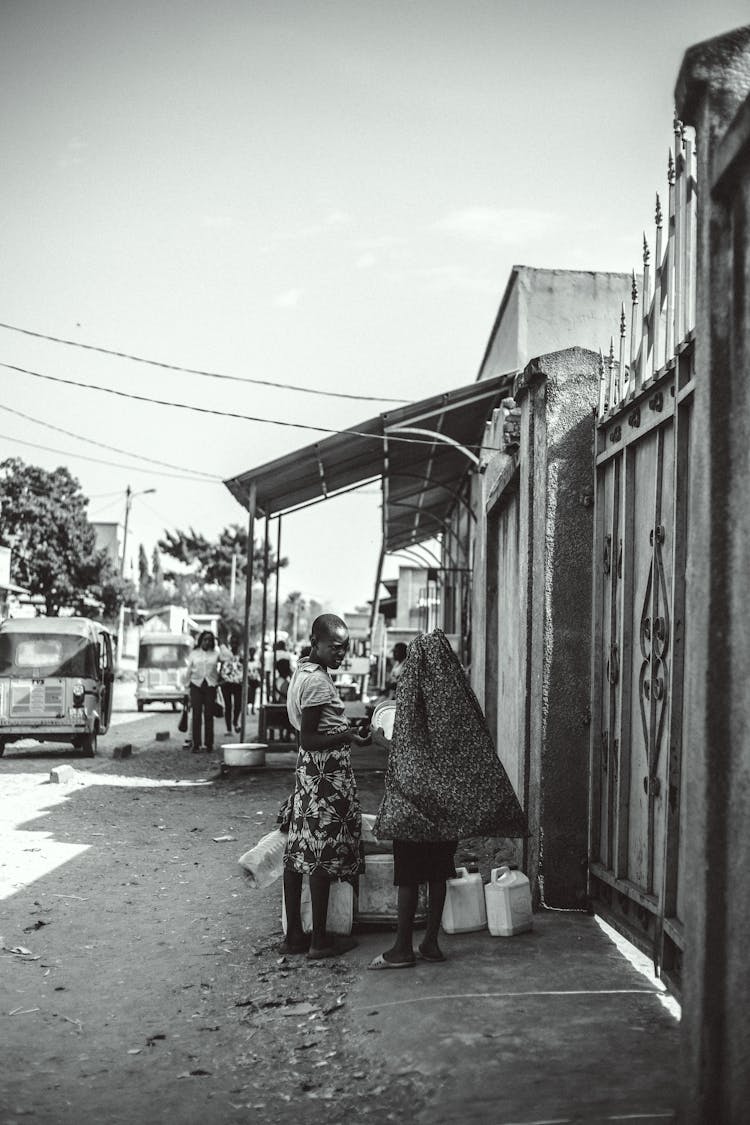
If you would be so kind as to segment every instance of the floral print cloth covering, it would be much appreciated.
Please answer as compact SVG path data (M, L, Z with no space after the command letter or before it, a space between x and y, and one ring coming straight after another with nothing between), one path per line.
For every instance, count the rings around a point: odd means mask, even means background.
M504 768L498 758L483 712L459 661L441 629L419 636L411 643L397 689L395 721L385 781L384 795L373 829L378 839L419 841L463 839L481 835L520 837L528 835L527 820Z
M348 745L333 750L312 752L300 749L297 762L295 788L291 804L291 813L284 862L286 868L303 874L322 873L333 879L353 879L362 869L360 838L361 834L361 814L349 749ZM342 726L342 733L348 729Z

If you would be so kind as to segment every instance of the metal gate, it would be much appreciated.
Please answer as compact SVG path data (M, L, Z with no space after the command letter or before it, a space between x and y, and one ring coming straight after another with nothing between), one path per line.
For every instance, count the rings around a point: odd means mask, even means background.
M684 649L689 637L684 598L694 372L695 184L692 137L675 122L677 164L670 158L666 239L661 206L657 195L654 283L645 236L642 314L634 276L629 346L624 308L621 319L619 358L612 345L608 362L601 363L601 386L596 438L591 770L589 852L589 892L595 910L653 957L658 973L679 994L683 941L681 892L685 877L680 811L683 800L681 773Z

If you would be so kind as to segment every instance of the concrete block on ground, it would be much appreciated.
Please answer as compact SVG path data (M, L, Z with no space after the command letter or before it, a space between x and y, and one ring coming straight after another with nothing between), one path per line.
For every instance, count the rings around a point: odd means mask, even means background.
M122 759L130 757L133 749L132 744L119 744L114 747L113 752L113 759Z
M163 741L168 741L170 737L170 731L158 731L155 736L155 740L160 742Z
M69 765L62 765L51 770L49 779L51 783L64 783L73 780L76 776L76 772L75 768Z

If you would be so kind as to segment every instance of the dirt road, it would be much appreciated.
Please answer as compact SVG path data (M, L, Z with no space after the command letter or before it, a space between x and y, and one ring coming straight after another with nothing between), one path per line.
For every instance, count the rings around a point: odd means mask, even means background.
M0 1120L4 1124L204 1123L402 1120L404 1103L414 1109L423 1099L410 1076L383 1079L384 1049L346 1006L355 972L345 958L310 964L303 958L280 958L280 887L249 891L236 859L270 827L292 781L290 772L268 771L220 777L217 759L184 751L174 716L164 710L137 717L121 712L94 761L58 749L9 750L0 764L0 902L0 1015L3 1067L0 1083ZM370 774L359 780L363 808L376 809L383 777ZM50 784L50 770L65 763L76 770L66 782ZM135 747L131 757L113 761L112 748L125 740ZM170 732L169 741L154 741L159 730Z

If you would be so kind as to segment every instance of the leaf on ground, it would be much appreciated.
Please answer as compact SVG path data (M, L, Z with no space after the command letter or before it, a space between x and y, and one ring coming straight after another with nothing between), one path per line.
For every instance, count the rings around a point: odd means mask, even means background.
M237 838L233 836L227 835L216 837L212 838L213 842L236 842Z
M297 1002L292 1001L283 1006L282 1014L285 1016L293 1016L310 1014L319 1010L317 1007L307 1001Z

